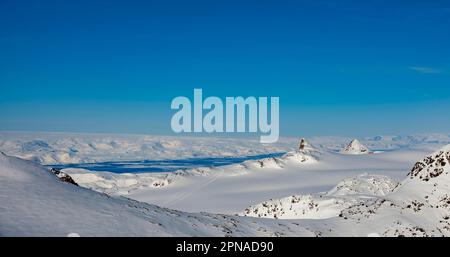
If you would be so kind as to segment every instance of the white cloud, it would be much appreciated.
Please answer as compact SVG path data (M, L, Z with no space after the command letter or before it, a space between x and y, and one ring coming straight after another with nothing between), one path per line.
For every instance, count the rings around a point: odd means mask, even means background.
M436 74L441 73L441 70L440 70L433 68L429 67L425 67L413 66L414 67L410 67L410 69L419 73L426 74Z

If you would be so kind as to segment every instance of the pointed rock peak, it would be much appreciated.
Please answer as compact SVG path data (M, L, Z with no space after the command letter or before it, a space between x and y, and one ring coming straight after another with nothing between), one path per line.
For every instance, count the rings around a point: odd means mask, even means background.
M353 139L349 144L349 146L357 146L364 145L357 139Z
M450 145L447 145L440 150L426 157L421 161L417 162L409 174L410 178L413 179L417 178L423 181L428 181L434 178L438 177L442 175L448 175L450 171Z
M371 153L371 151L357 139L353 139L342 151L341 149L341 153L348 154L367 154Z
M311 146L307 140L305 138L301 138L300 141L299 146L299 150L304 150L310 148L311 148Z
M305 138L301 138L299 143L298 150L298 151L303 153L314 152L318 152L318 150L308 142Z

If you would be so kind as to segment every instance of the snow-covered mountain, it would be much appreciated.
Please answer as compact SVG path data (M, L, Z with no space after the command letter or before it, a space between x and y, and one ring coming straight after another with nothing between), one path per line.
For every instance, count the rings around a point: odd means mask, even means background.
M286 152L298 149L298 138L282 138L275 144L261 145L258 139L238 138L182 137L139 135L78 134L74 133L36 133L0 132L0 150L10 155L33 161L42 164L93 163L112 161L122 161L168 159L180 159L198 157L248 156L279 152ZM379 136L362 138L361 142L371 149L377 151L407 149L420 149L433 150L450 143L450 134L420 134L418 135L396 136ZM328 137L322 136L308 138L309 143L319 150L330 151L339 151L346 146L351 139L344 137Z
M340 153L345 154L350 154L354 155L367 154L371 153L371 151L357 139L353 139L345 148L340 151Z
M176 211L120 197L116 198L71 184L62 181L50 171L39 165L0 153L0 236L66 236L75 234L82 236L274 236L313 235L314 233L291 222L283 223L212 214L195 214Z
M425 155L428 151L389 151L378 154L362 155L357 158L351 156L320 150L308 151L298 149L287 153L282 156L246 161L242 163L216 167L201 167L161 173L117 173L93 171L82 169L68 168L61 170L68 174L81 186L112 195L122 195L136 200L185 211L192 212L206 211L233 214L241 212L249 206L260 203L269 199L280 199L287 196L315 194L330 190L341 181L350 177L354 177L364 173L385 175L391 177L396 181L402 180L406 172L416 160Z
M297 212L290 214L314 213L315 209L322 215L322 219L308 219L282 220L242 217L203 213L199 214L177 211L120 197L113 197L74 185L63 181L46 168L34 163L0 154L0 235L28 236L46 235L61 236L76 233L82 236L156 235L203 236L207 235L218 236L363 236L371 235L390 236L450 236L450 213L450 145L449 145L419 161L412 170L398 186L387 178L381 176L365 175L345 180L329 191L321 195L324 202L317 196L290 198L291 206L286 200L282 201L282 208L298 208ZM326 198L356 199L356 202L344 207L337 216L323 212L332 204L327 206ZM312 210L304 208L313 199Z
M437 133L433 134L428 134L398 135L379 135L377 136L360 138L360 141L368 148L375 151L381 151L405 149L425 149L431 151L438 149L450 143L450 134L439 134ZM342 150L353 138L330 136L318 136L309 138L307 139L318 148L336 151Z
M251 216L275 218L323 218L332 217L338 213L338 218L333 218L322 221L345 234L362 234L367 233L372 235L389 236L450 236L450 144L440 150L426 157L421 161L417 162L406 178L398 186L387 178L363 177L344 181L327 193L319 196L308 195L294 196L273 201L269 201L249 208L242 214ZM351 233L341 226L345 223L353 228ZM352 197L355 194L363 197Z
M181 137L138 135L109 135L57 133L27 133L29 134L0 132L0 150L10 155L29 160L45 165L54 164L85 163L94 163L110 161L128 161L181 159L203 157L249 156L288 151L294 146L294 139L280 139L276 144L260 144L259 139L196 137Z
M284 219L322 219L336 217L341 213L341 211L354 205L365 201L369 198L375 198L379 196L383 196L391 192L398 184L387 176L377 175L372 175L364 174L353 178L343 180L331 190L325 193L302 195L295 195L280 199L266 201L260 204L252 206L246 209L241 215L254 217Z
M371 200L361 204L353 206L342 211L341 216L362 225L370 223L381 224L384 231L379 235L390 236L450 236L450 177L449 173L450 169L450 144L440 150L426 157L421 161L417 162L408 176L392 193L387 195L381 199Z

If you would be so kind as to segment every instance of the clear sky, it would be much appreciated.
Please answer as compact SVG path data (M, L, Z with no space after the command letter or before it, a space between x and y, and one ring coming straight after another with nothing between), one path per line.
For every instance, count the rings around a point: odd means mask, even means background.
M204 95L225 96L280 96L280 128L282 136L340 135L353 136L431 132L450 132L450 1L374 1L326 1L322 0L296 1L91 1L37 1L1 0L0 6L0 130L61 131L86 132L171 134L170 123L171 116L170 101L178 95L192 96L194 88L203 88Z

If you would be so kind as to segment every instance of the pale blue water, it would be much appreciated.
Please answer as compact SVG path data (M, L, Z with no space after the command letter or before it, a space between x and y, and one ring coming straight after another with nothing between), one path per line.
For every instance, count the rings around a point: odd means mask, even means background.
M214 167L232 164L241 163L247 160L255 160L270 157L279 157L285 153L272 153L270 154L256 155L252 156L230 157L217 157L195 158L172 160L153 160L131 161L106 162L96 163L69 164L61 165L49 165L50 167L59 169L70 168L80 168L92 171L107 171L117 173L133 173L156 172L170 172L182 169L186 169L200 167Z

